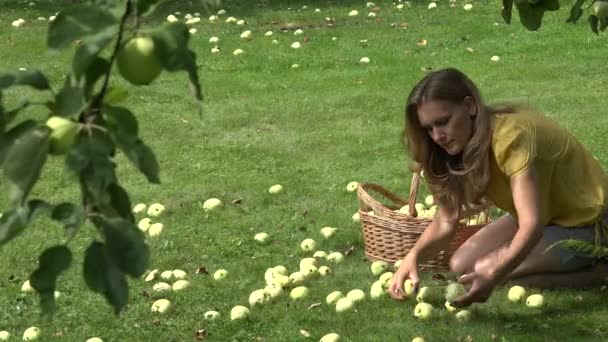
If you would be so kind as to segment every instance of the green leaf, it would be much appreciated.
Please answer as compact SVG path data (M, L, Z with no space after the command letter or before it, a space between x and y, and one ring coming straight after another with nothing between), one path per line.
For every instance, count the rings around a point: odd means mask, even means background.
M51 215L52 219L59 222L63 224L68 232L72 235L82 224L84 220L84 214L83 210L79 207L73 204L68 202L64 202L57 205L53 208Z
M514 0L502 0L503 6L501 13L501 15L503 19L507 24L511 24L513 2L513 1Z
M152 13L158 5L161 2L158 0L138 0L137 3L137 14L141 16L148 15Z
M105 75L108 70L110 66L109 61L105 59L100 57L95 57L91 62L89 66L86 70L84 90L85 98L89 99L94 89L95 84Z
M104 104L107 105L115 105L119 103L123 102L127 99L129 94L128 89L116 86L110 86L107 90L104 100Z
M128 302L128 286L125 274L109 262L104 243L93 241L86 251L83 267L83 272L86 284L93 291L102 294L105 298L113 307L117 315Z
M110 195L110 203L112 207L116 210L121 217L133 223L136 221L133 215L131 202L129 198L128 194L124 188L117 184L110 184L108 187L108 192Z
M104 218L93 219L94 224L101 229L105 238L105 242L106 254L110 263L117 266L121 271L134 277L139 277L145 273L149 263L149 249L145 242L145 238L143 232L136 227L134 223L122 218Z
M582 6L585 2L587 0L577 0L570 10L570 15L565 22L570 23L576 23L580 18L583 14L583 11Z
M118 26L111 26L96 34L85 38L76 51L72 63L72 68L75 79L78 80L84 75L89 67L95 60L97 56L113 39L117 33Z
M105 115L109 130L114 134L122 135L124 139L136 139L139 133L137 120L132 112L128 108L109 106L111 105L104 105L103 112Z
M163 68L169 72L186 71L189 77L190 83L195 99L201 104L203 100L202 92L198 74L198 68L196 62L196 56L192 51L188 49L188 43L191 36L186 25L180 22L174 22L165 24L158 28L152 29L147 32L154 41L156 47L155 52Z
M92 5L75 5L67 8L62 11L56 16L55 20L51 22L48 30L47 43L48 48L52 50L59 50L65 48L75 41L97 33L111 27L119 24L117 18L110 13L98 6Z
M127 157L138 169L138 170L144 174L150 183L156 184L160 184L160 180L159 176L160 168L156 157L151 149L138 138L134 139L123 139L118 136L116 141L121 150L125 153Z
M72 117L77 115L81 113L85 108L87 104L85 98L84 89L77 86L72 86L68 80L59 93L55 96L55 114L59 116L68 117Z
M608 257L608 247L602 246L597 246L593 243L575 239L564 239L566 240L561 240L553 244L546 248L545 253L554 248L560 246L578 253L586 254L597 258L601 258Z
M10 200L13 205L19 205L23 204L32 188L39 178L43 167L47 159L49 148L49 144L50 128L43 126L28 131L21 135L10 147L7 153L4 163L4 174L7 180Z
M95 168L96 165L101 164L106 164L110 162L108 158L113 152L114 148L114 144L106 135L94 129L92 136L80 136L68 153L66 157L66 168L75 175L79 175L88 168Z
M31 120L27 120L21 122L4 133L0 138L0 165L3 165L6 155L6 154L9 149L17 139L25 133L33 129L38 126L38 122Z
M56 286L56 281L58 276L69 267L72 261L72 252L65 246L62 245L50 247L44 251L39 258L39 266L31 275L29 279L32 287L38 292L40 299L42 309L44 314L52 314L55 310L55 303L54 294Z
M15 74L0 74L0 90L8 88L12 86L22 85L31 87L38 90L49 90L51 89L49 81L46 77L41 71L37 70L27 70L23 71L20 71Z

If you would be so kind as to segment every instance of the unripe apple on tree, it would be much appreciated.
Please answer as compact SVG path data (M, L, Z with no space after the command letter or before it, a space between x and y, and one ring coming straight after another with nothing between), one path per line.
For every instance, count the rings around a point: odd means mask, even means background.
M46 124L52 131L50 135L50 154L61 155L67 153L70 148L75 142L80 130L80 125L77 123L69 119L57 116L52 116L47 120Z
M123 45L120 48L116 56L118 70L122 77L131 83L137 85L148 85L158 77L162 70L161 65L155 53L155 44L153 39L149 37L139 36L130 39Z

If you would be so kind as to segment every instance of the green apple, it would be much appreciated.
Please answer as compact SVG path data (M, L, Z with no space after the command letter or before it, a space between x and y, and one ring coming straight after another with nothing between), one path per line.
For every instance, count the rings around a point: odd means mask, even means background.
M336 305L336 311L339 313L347 311L353 309L354 305L355 304L353 300L347 297L344 297L337 300Z
M7 331L0 331L0 341L4 341L8 340L11 336L11 334Z
M157 292L163 292L171 290L173 288L168 283L162 282L158 282L153 286L153 290Z
M138 226L138 228L144 232L147 232L149 229L151 225L151 219L146 217L139 221Z
M162 280L172 280L174 275L173 276L173 272L170 270L166 270L168 271L163 271L160 276Z
M384 283L380 281L377 281L372 284L370 291L370 297L373 299L377 299L387 294L387 292L384 286Z
M320 231L320 233L325 239L329 239L333 237L336 233L337 229L333 227L323 227Z
M330 333L330 334L325 335L321 338L319 342L336 342L340 341L340 337L338 334L334 333Z
M80 124L66 118L58 116L52 116L46 121L46 125L51 128L52 131L50 135L50 154L61 155L67 153L70 148L75 142L80 130Z
M228 274L228 271L224 269L220 269L216 271L213 276L215 280L221 280L225 279Z
M605 19L608 15L608 2L606 1L597 1L593 3L592 8L592 13L600 19Z
M230 316L231 320L238 320L243 319L248 317L250 313L250 311L247 307L239 305L235 306L231 310Z
M265 272L264 279L265 277L266 284L270 284L274 282L275 277L275 273L273 268L268 268Z
M381 275L380 276L378 280L379 281L383 284L383 286L385 289L389 287L390 283L391 280L394 274L393 272L386 272Z
M176 269L172 271L173 275L173 278L177 280L181 280L186 278L187 277L187 273L185 271L178 269Z
M336 305L337 301L340 299L345 297L343 293L340 291L334 291L327 295L326 299L326 303L329 305Z
M220 199L214 198L210 198L203 203L203 209L208 212L211 211L215 210L221 207L223 204Z
M394 269L397 270L398 270L401 264L402 260L403 259L401 259L397 260L394 264Z
M97 337L94 337L87 339L86 342L104 342L101 338Z
M166 209L167 208L163 205L159 203L155 203L151 205L150 206L147 211L148 216L157 217L161 215Z
M291 284L291 280L289 276L278 274L279 275L275 275L275 277L272 283L281 287L284 287L290 284Z
M434 199L432 195L429 195L425 197L425 204L428 208L429 207L433 206L434 202Z
M296 300L300 300L308 296L309 291L307 287L303 286L299 286L294 288L293 288L290 293L290 295L291 299Z
M342 253L338 252L332 252L327 255L327 261L337 264L342 262L344 260L344 256Z
M514 302L518 302L522 301L525 296L526 292L525 288L521 287L523 286L516 285L511 287L508 292L508 297L509 301Z
M414 293L415 289L414 282L409 278L404 281L404 285L403 286L405 295L409 297L410 296Z
M278 184L271 186L268 191L269 193L273 194L277 194L283 192L284 189L282 185Z
M299 271L296 271L289 275L290 284L296 285L297 284L303 283L306 279L305 275Z
M416 297L417 303L428 303L432 304L443 303L444 301L441 295L441 292L439 288L434 286L426 286L421 288Z
M322 276L327 276L332 274L332 269L327 266L322 266L318 268L318 273Z
M315 240L309 238L304 240L303 240L300 245L302 251L307 252L314 252L316 249L316 244Z
M153 39L149 37L139 36L130 39L120 47L116 57L116 65L121 76L131 83L137 85L148 85L158 77L162 70L162 67L155 53L155 44Z
M462 323L465 322L469 321L471 318L471 312L468 310L465 309L458 311L455 315L456 320Z
M37 327L33 326L26 329L23 334L23 340L27 341L31 340L35 340L39 338L41 333L41 330Z
M433 315L433 311L434 309L432 305L428 303L421 302L416 305L414 312L414 316L420 319L426 319L424 320L431 318Z
M31 285L29 280L26 280L22 285L21 290L22 292L31 293L35 292L34 288Z
M269 302L271 298L270 293L269 293L264 289L259 289L252 292L249 297L249 303L252 308L256 306L257 305L261 305L265 304Z
M421 212L422 212L427 209L426 208L424 204L420 203L416 203L415 206L416 211L420 213Z
M352 217L353 222L357 223L360 222L360 214L357 212L353 214Z
M57 291L54 291L54 299L56 300L60 298L61 296L61 292Z
M409 205L406 205L402 207L397 211L402 214L407 214L405 215L409 214Z
M359 183L356 181L352 181L350 182L349 182L346 188L347 191L349 192L353 192L357 190Z
M528 296L526 300L526 305L531 308L538 308L542 307L544 303L544 299L542 295L540 294L534 294L529 296Z
M314 258L317 259L326 259L327 257L327 253L324 251L316 251L313 255Z
M264 289L270 296L270 298L274 300L282 296L284 293L283 287L281 285L274 283L270 284L268 284Z
M446 301L444 305L447 311L452 312L454 312L458 310L457 308L452 306L449 301Z
M311 264L305 264L300 270L301 273L307 278L313 278L317 275L319 275L319 272L317 267Z
M158 275L158 269L155 269L151 271L146 275L145 280L147 282L151 282L149 281L155 280Z
M426 340L422 337L416 337L411 341L414 342L426 342Z
M165 314L169 313L173 310L173 306L171 302L169 300L165 299L159 299L154 302L151 308L151 311L156 313Z
M278 275L283 275L287 276L289 273L288 274L288 270L285 266L279 265L278 265L273 268L273 269L275 276Z
M155 237L160 235L162 231L164 226L162 223L159 222L151 224L148 230L148 234L152 237Z
M135 205L132 211L133 211L133 213L137 214L141 213L145 211L147 207L147 205L143 203L138 203L140 204Z
M450 282L446 287L445 293L445 297L446 301L450 302L450 303L455 299L465 294L466 292L465 286L461 284L456 282Z
M187 288L190 287L190 282L187 280L179 279L181 280L177 280L172 286L173 291L179 291Z
M350 299L354 302L359 302L364 300L366 296L364 291L363 291L359 289L353 289L347 293L346 297Z
M254 240L262 244L268 244L266 243L270 242L270 235L264 232L260 232L262 233L258 233L254 236Z
M371 264L371 271L373 275L377 276L388 270L389 266L389 264L387 262L379 260L375 261Z
M204 316L203 316L205 320L214 320L220 317L220 313L216 311L211 310L204 313Z

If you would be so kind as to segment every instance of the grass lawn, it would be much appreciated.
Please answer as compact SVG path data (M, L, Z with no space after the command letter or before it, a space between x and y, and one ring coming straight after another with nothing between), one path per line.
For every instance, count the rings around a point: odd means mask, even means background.
M202 13L190 43L198 57L205 100L203 119L198 119L184 73L164 73L152 86L135 88L116 76L111 82L131 89L125 104L136 113L144 141L154 149L161 165L161 185L152 185L120 154L118 174L134 203L163 203L168 210L156 220L165 224L161 236L148 239L152 252L152 270L185 269L193 286L184 291L159 294L151 290L154 283L131 279L130 305L118 318L102 298L85 288L80 260L95 231L86 225L69 245L76 255L73 267L58 280L58 310L53 321L40 319L37 296L20 292L22 284L36 267L37 256L48 246L66 242L62 226L41 218L16 239L0 249L0 330L8 330L17 340L30 325L42 328L42 340L83 341L95 335L107 341L193 341L197 330L204 329L207 341L314 341L334 331L345 341L409 341L417 335L432 341L605 341L608 337L606 292L596 291L544 291L546 306L540 311L506 301L506 289L499 287L487 304L473 306L473 319L463 325L444 312L436 320L422 321L413 318L414 301L396 302L387 297L358 303L355 310L340 314L324 303L327 293L362 288L367 294L375 279L365 258L360 225L350 218L359 209L356 194L344 190L350 181L375 182L406 198L411 178L399 139L404 120L404 103L411 87L424 75L423 68L458 67L473 78L487 101L523 100L555 118L572 131L606 167L608 163L608 143L605 93L607 84L606 35L594 36L587 25L585 15L578 24L565 24L571 1L559 11L547 13L540 32L528 32L520 25L515 11L512 25L505 25L500 17L501 1L471 1L473 9L465 12L461 0L452 9L447 0L441 0L434 10L427 9L428 2L416 2L399 12L391 1L377 0L380 11L376 19L370 19L364 1L268 1L268 7L257 6L257 1L228 1L226 14L214 25L207 20L210 14L182 0L160 7L152 21L163 21L171 13ZM0 1L0 72L25 68L45 70L55 86L60 84L74 49L55 56L46 52L47 21L35 20L58 12L68 1L38 1L31 8L26 1ZM342 263L333 266L334 275L309 281L310 296L296 303L286 296L272 304L253 308L248 320L230 321L230 310L234 305L247 305L250 292L265 286L264 273L269 266L284 265L292 272L298 268L300 258L312 256L298 248L304 238L316 239L319 250L344 252L355 247ZM55 203L80 198L75 183L64 172L62 158L54 157L47 166L32 196L44 197ZM164 317L149 312L154 299L168 298L176 305L173 313ZM21 99L42 96L21 88L4 93L6 107L11 108ZM215 196L226 204L221 210L205 214L201 203ZM286 22L301 25L304 33L299 36L279 30ZM338 228L335 238L324 240L318 231L327 225ZM261 246L252 237L259 232L269 232L273 243ZM225 281L215 281L211 275L220 268L230 271ZM48 114L38 108L22 114L44 120ZM211 36L219 36L221 53L212 54ZM222 316L214 321L203 320L203 314L216 309ZM285 192L274 196L267 192L273 184L283 184ZM247 21L243 27L224 22L228 15ZM252 30L253 40L245 41L238 36L245 30ZM11 22L22 17L27 23L16 30ZM432 283L429 272L424 274L423 285ZM336 19L333 27L327 27L326 16ZM246 52L238 57L231 53L238 47ZM209 274L195 274L199 267L207 268ZM347 15L353 8L360 12L355 18ZM2 196L0 207L8 207L8 199ZM369 57L370 64L359 64L361 57ZM290 48L295 41L303 43L300 49ZM268 29L274 32L272 37L263 36Z

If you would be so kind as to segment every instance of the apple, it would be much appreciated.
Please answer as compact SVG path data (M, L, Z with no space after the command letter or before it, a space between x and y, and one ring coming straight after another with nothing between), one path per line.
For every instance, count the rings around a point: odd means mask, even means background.
M216 311L211 310L204 313L204 316L203 316L205 320L214 320L220 317L220 313Z
M268 191L271 194L277 194L283 192L284 189L282 185L278 184L271 186Z
M426 342L426 340L422 337L416 337L411 341L414 342Z
M406 296L410 296L413 294L415 289L414 284L412 280L408 278L404 282L404 292Z
M406 205L402 207L397 211L400 213L405 214L409 214L409 205Z
M594 1L592 8L592 12L598 19L602 20L608 17L608 2L604 1L596 1L595 3Z
M500 59L500 57L495 55L491 57L491 61L496 62Z
M185 279L187 275L185 271L177 269L176 269L172 271L173 278L178 280Z
M437 4L434 2L430 2L432 3L429 3L428 7L429 11L431 9L433 9L437 7Z
M466 11L470 11L472 8L473 7L472 4L465 4L464 6L464 10Z
M21 290L22 292L31 293L35 292L34 288L31 285L29 280L26 280L22 285Z
M250 313L250 311L247 307L239 305L235 306L231 310L230 316L231 320L236 320L243 319L248 317Z
M145 211L147 207L147 205L143 203L139 203L133 207L133 213L137 214Z
M348 192L352 192L356 191L359 185L360 184L356 181L352 181L347 184L346 189Z
M359 62L361 64L368 64L370 63L370 59L367 57L362 57Z
M143 231L146 232L147 232L151 225L151 219L149 218L145 218L141 220L140 220L138 224L138 228Z
M153 290L157 292L162 292L171 290L172 288L168 283L162 282L158 282L153 286Z
M305 275L301 272L300 271L296 271L289 275L290 283L293 284L298 284L304 282L306 279Z
M101 338L97 337L94 337L87 339L86 342L104 342Z
M432 317L434 308L431 304L422 302L416 305L414 312L414 316L420 319L428 319Z
M153 203L155 204L151 204L147 212L148 216L156 217L161 215L165 210L166 209L165 206L159 203Z
M179 279L181 280L177 280L172 286L173 291L179 291L187 288L190 287L190 282L187 280Z
M309 257L301 259L299 265L299 266L301 270L304 266L309 264L314 266L318 268L319 264L316 258L312 257Z
M254 236L254 240L262 244L268 244L266 243L270 242L270 235L264 232L260 232L262 233L258 233Z
M322 276L327 276L332 274L332 270L327 266L322 266L318 268L318 273Z
M295 49L299 49L301 46L302 45L298 42L295 42L291 44L291 47Z
M344 256L342 253L338 252L330 252L327 257L327 261L332 262L336 264L340 263L344 260Z
M315 240L309 238L304 240L303 240L300 245L302 251L307 252L314 252L316 249L316 244Z
M266 282L266 284L270 284L273 283L275 277L275 273L273 268L268 268L265 272L264 278Z
M31 340L35 340L39 338L41 333L41 330L37 327L33 326L26 329L23 334L23 340L27 341Z
M155 237L160 235L163 229L164 225L162 223L156 222L158 223L151 224L148 230L148 234L152 237Z
M61 296L61 292L57 291L54 291L54 299L56 300L60 298Z
M419 212L424 212L422 211L426 210L426 208L424 204L420 203L416 203L415 206L416 211Z
M373 275L377 276L383 273L389 268L389 264L387 262L380 260L376 260L378 261L374 261L371 265L371 271Z
M220 208L222 205L222 201L216 198L211 198L207 200L206 200L203 205L203 209L206 211L211 211Z
M215 37L211 37L209 40L209 43L215 44L219 43L220 39L219 41L219 38L214 36Z
M377 281L372 284L370 291L370 297L373 299L377 299L387 294L387 292L384 286L384 283L380 281Z
M225 279L228 274L228 271L224 269L220 269L216 271L213 276L215 280L221 280Z
M471 318L471 313L469 310L463 309L465 310L461 310L455 314L457 321L461 322L461 323L469 321Z
M275 275L289 275L288 270L286 267L281 265L278 265L273 268L273 270Z
M447 311L452 312L458 311L457 310L457 308L452 306L449 301L446 301L444 305Z
M46 124L52 131L50 135L50 154L61 155L67 153L76 140L80 130L80 124L66 118L58 116L51 116L46 122Z
M356 16L358 15L358 11L357 10L354 10L350 11L348 15L351 16Z
M241 38L246 39L251 39L252 37L251 31L249 30L245 30L247 31L242 32L240 36Z
M421 288L416 297L417 302L420 303L431 303L433 304L443 302L439 288L434 286L426 286Z
M379 281L382 283L384 288L388 288L390 284L390 282L394 274L393 272L385 272L378 278L378 282Z
M156 313L165 314L169 313L173 310L173 306L171 302L169 300L165 299L160 299L155 301L151 307L151 311Z
M252 292L249 297L249 303L252 308L256 306L257 305L261 305L265 304L270 301L271 297L269 293L264 289L259 289Z
M244 24L247 23L243 20L239 20L235 23L240 26L246 25Z
M356 223L360 222L360 215L358 212L352 215L352 220Z
M327 334L322 337L319 342L337 342L340 340L340 336L338 334L334 333L329 333L331 334Z
M363 291L359 289L353 289L347 293L346 297L350 299L354 302L359 302L364 300L366 296L364 291Z
M292 64L291 67L292 69L296 69L300 67L300 64L294 63L296 64Z
M514 302L518 302L522 301L526 293L526 289L521 286L516 285L511 287L508 292L508 297L509 301Z
M291 290L290 295L290 297L294 300L299 300L304 298L307 296L308 296L309 291L307 287L303 286L298 286Z
M281 287L284 287L292 283L291 282L290 276L278 274L275 274L275 277L272 283Z
M162 70L161 65L155 53L155 44L152 38L143 36L140 36L129 39L126 43L120 47L116 57L116 65L121 76L131 83L137 85L148 85L158 77Z
M8 340L11 336L11 334L7 331L0 331L0 341L4 341Z
M320 234L326 239L328 239L334 236L337 230L336 228L330 227L324 227L320 230Z
M336 305L336 312L340 313L343 312L353 309L354 305L354 301L348 297L344 297L337 300Z
M311 264L305 264L300 270L301 273L307 278L312 278L317 275L319 274L318 268L315 266Z
M163 271L160 276L162 280L172 280L174 276L173 271L167 270L169 271Z
M427 197L426 195L424 202L427 207L429 207L433 206L434 202L434 200L433 195L428 195Z
M270 284L268 284L264 289L270 296L270 298L274 300L282 296L284 293L283 287L281 285L274 283Z
M319 259L326 259L327 257L327 253L324 251L316 251L313 255L314 258Z
M394 264L394 269L397 270L398 270L401 264L402 260L403 259L401 259L397 260Z
M263 34L267 37L274 35L273 34L273 32L272 31L268 31Z
M526 300L526 305L531 308L538 308L542 307L544 303L544 299L542 295L540 294L534 294L529 296L528 296Z
M294 35L300 35L304 33L305 32L301 29L296 29L298 30L294 31Z
M344 294L340 291L334 291L327 295L326 299L326 303L329 305L336 305L337 301L342 298L345 298Z
M174 15L170 15L167 17L167 21L170 22L174 22L178 21L178 18Z
M239 48L240 49L236 49L233 51L233 55L238 56L244 53L244 50L243 50Z
M465 288L462 284L455 282L450 282L446 287L445 293L445 297L446 301L450 302L450 303L455 299L463 295L467 292Z

